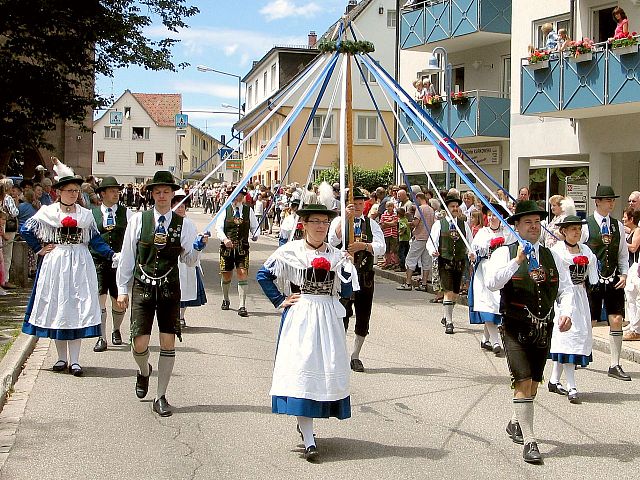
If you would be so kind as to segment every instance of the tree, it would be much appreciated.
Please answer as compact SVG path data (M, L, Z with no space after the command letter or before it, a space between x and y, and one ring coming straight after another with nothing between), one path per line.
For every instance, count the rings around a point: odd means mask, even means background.
M377 170L371 170L365 169L355 164L353 173L354 177L354 185L367 190L372 191L381 186L387 188L392 181L393 173L391 164L388 164ZM323 180L330 184L339 182L339 167L335 165L331 168L320 172L315 182L320 184Z
M27 148L50 148L45 139L46 132L53 129L57 120L69 121L82 126L90 110L107 106L113 99L97 96L94 91L95 75L113 76L114 69L131 65L141 66L150 70L176 70L185 64L175 65L172 61L171 48L178 40L167 38L154 41L144 34L144 29L159 20L170 33L186 26L185 20L198 13L198 9L187 4L188 0L84 0L80 1L58 0L0 0L0 157L12 151ZM5 167L0 159L0 171Z

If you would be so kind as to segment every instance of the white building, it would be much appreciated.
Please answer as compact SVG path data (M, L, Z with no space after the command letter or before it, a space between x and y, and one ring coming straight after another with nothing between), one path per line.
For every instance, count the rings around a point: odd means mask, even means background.
M94 122L93 174L99 177L115 176L120 183L143 183L152 177L157 170L170 170L178 179L182 175L180 164L180 139L176 136L175 115L181 112L182 98L180 94L157 94L133 93L127 90L116 101L108 111Z

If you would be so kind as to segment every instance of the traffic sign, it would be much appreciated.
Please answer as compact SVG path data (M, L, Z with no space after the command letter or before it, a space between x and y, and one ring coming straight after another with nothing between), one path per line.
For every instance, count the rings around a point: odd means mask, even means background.
M439 143L440 146L444 148L447 152L449 159L453 161L457 161L456 157L449 151L445 145L445 142L458 156L462 156L462 152L455 144L455 143L448 138L445 137L442 142ZM442 153L438 149L438 156L442 161L446 161L446 160Z
M224 160L228 158L232 155L233 151L233 149L231 148L220 148L219 150L219 154L221 159Z
M175 117L175 127L178 128L186 128L188 124L188 115L186 114L176 114Z
M113 125L122 125L123 121L123 112L117 111L114 111L110 112L110 124Z

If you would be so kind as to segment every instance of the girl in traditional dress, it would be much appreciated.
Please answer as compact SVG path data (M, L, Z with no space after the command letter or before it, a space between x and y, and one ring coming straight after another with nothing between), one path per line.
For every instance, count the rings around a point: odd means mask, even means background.
M101 312L98 297L98 289L96 269L88 248L89 244L98 254L115 261L113 251L99 234L92 212L77 204L83 180L74 176L70 169L55 159L54 168L58 174L57 181L53 186L58 192L58 202L42 207L21 227L20 234L38 256L38 267L31 297L26 312L22 330L25 334L54 339L59 359L51 368L59 372L68 369L75 376L82 376L83 370L79 363L81 339L100 336Z
M548 386L549 391L563 395L567 395L570 403L580 403L575 377L575 369L577 364L585 368L592 359L592 334L591 317L585 283L587 277L590 284L594 285L598 283L597 258L586 245L578 243L581 236L582 226L587 221L573 215L569 215L558 225L564 238L564 242L559 242L552 248L562 260L556 267L568 270L574 286L574 312L571 317L572 325L568 331L560 332L556 318L552 336L549 356L553 361L553 367ZM561 385L560 379L564 371L567 383L567 390Z
M511 232L505 229L501 221L487 206L483 205L482 213L487 216L488 226L481 228L473 239L471 247L475 256L474 269L468 296L470 324L484 324L484 329L480 347L492 352L497 356L502 354L502 346L498 328L502 319L500 312L500 291L493 292L486 287L485 274L486 262L497 248L514 242L515 238ZM510 215L506 208L500 203L490 203L505 219Z
M325 242L330 222L338 213L327 209L325 205L311 204L298 211L304 227L305 238L289 242L275 250L257 274L257 279L266 295L277 308L283 308L275 361L271 391L273 413L297 416L298 429L305 446L304 458L312 461L318 454L313 431L313 419L333 417L344 419L351 417L349 389L350 377L350 363L343 320L346 313L337 295L346 297L359 288L356 270L344 253Z

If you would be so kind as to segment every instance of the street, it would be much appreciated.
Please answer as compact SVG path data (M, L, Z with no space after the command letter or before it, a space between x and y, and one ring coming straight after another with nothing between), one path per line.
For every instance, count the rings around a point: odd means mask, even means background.
M608 354L594 351L594 362L575 374L584 403L572 406L567 399L540 388L536 401L535 432L545 464L537 467L522 462L522 446L511 443L504 430L511 415L511 393L505 360L480 349L481 326L469 326L466 306L454 309L455 335L445 335L440 322L442 306L428 303L429 293L396 291L397 284L384 279L377 279L371 331L361 355L366 371L351 376L352 419L315 420L320 462L312 465L301 458L302 446L294 418L272 414L268 395L280 316L255 283L255 272L278 244L272 237L251 244L251 268L247 319L239 317L235 277L231 289L231 311L220 311L221 296L216 239L202 261L208 298L207 306L187 309L183 343L177 343L175 370L166 396L174 408L174 416L161 419L150 410L157 382L158 339L152 335L151 360L154 369L147 398L139 402L134 393L136 367L128 346L111 346L103 353L93 353L94 339L84 340L80 361L85 371L83 379L50 371L56 359L54 344L42 339L29 362L42 362L18 426L15 442L0 473L1 479L170 479L339 478L343 479L424 478L629 478L640 468L640 443L637 412L640 407L640 365L623 361L623 367L634 379L629 383L607 378ZM201 228L210 220L197 209L188 214ZM350 349L353 344L353 320L347 337Z

